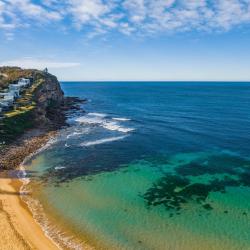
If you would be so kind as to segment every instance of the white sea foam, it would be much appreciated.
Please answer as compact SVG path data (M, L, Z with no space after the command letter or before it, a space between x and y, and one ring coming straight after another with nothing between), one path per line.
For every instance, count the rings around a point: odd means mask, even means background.
M109 130L113 131L117 131L121 132L126 133L130 132L134 130L133 128L127 127L122 126L115 122L105 122L102 124L102 128L103 127Z
M17 177L18 175L18 178L22 181L23 185L25 185L29 184L30 180L27 176L27 173L23 165L23 163L22 163L19 168L19 171ZM21 190L20 191L21 193Z
M66 169L65 168L67 167L62 166L58 166L58 167L53 168L56 170Z
M41 227L46 237L48 237L59 249L63 249L67 248L71 249L80 250L85 249L84 243L76 243L73 236L70 236L63 232L54 224L52 224L46 215L43 208L42 204L36 199L29 195L21 195L21 197L26 204L27 204L29 209L32 213L33 217L35 220ZM21 188L20 193L23 194L31 193L32 191L29 186L25 185L24 184Z
M103 113L98 113L92 112L94 113L88 113L88 115L93 116L101 117L105 117L108 115Z
M19 173L18 178L22 179L22 180L26 178L27 174L24 167L22 166L25 166L30 159L36 155L37 155L43 151L44 151L50 147L57 142L57 140L54 136L53 139L51 136L51 139L45 144L43 146L33 153L32 153L26 157L20 165L20 175Z
M23 184L20 190L21 195L22 199L26 202L29 208L32 213L35 220L42 228L46 236L50 239L56 244L59 249L89 249L84 243L80 243L76 242L72 236L67 235L59 229L56 225L52 224L44 212L42 204L31 196L26 194L31 192L29 185L30 181L28 177L24 167L28 160L29 160L35 155L48 148L53 144L59 140L60 142L60 136L56 139L52 139L43 147L36 152L25 159L20 168L19 177L22 180ZM97 125L109 130L127 133L135 129L121 126L119 122L128 121L130 120L126 118L118 118L108 119L106 114L96 113L90 113L86 115L75 119L76 122L86 124ZM120 136L105 138L93 141L89 141L81 143L81 146L86 147L92 146L104 143L121 140L127 137L129 135ZM72 137L87 133L89 128L83 129L75 131L72 133L67 135L66 138L68 139ZM57 170L61 170L66 167L59 166L54 168ZM68 146L66 142L65 146Z
M83 116L76 119L76 121L80 123L91 124L99 124L103 123L104 120L100 117L93 117L89 116L85 115L87 116Z
M90 131L89 130L87 127L86 129L82 129L84 130L77 132L79 131L74 131L74 132L67 135L66 138L69 139L69 138L81 135L86 134Z
M126 133L130 132L134 130L134 128L126 127L121 125L118 121L129 121L129 119L125 118L112 118L112 120L106 119L106 115L97 113L90 113L84 116L76 118L76 122L78 122L82 124L97 125L98 125L104 128L112 131L116 131L124 133Z
M119 136L115 137L105 138L102 139L91 141L81 143L80 146L87 147L101 144L115 141L121 140L127 137L128 136Z
M37 155L43 151L47 149L58 140L54 137L51 137L49 141L42 146L42 147L33 153L27 156L20 165L19 167L18 178L22 180L23 186L28 184L30 181L31 180L27 177L27 173L24 166L25 166L30 159L36 155Z
M32 214L34 219L41 227L46 237L50 239L59 249L64 249L66 248L78 250L87 249L92 249L83 243L85 242L80 243L76 242L72 236L67 235L63 232L55 225L50 222L44 211L42 204L31 196L26 194L28 194L32 192L28 184L32 181L27 177L27 173L25 167L24 167L31 158L48 148L57 141L55 138L51 138L46 144L34 153L27 156L21 164L19 168L18 177L22 182L23 184L20 189L21 198L27 205Z
M112 120L121 121L131 121L131 119L127 118L122 118L116 117L111 119L114 119Z

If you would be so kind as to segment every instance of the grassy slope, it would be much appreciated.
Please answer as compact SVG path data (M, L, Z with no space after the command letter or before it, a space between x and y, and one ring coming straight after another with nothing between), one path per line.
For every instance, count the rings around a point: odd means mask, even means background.
M9 84L14 82L20 78L25 77L30 78L28 77L32 77L34 72L37 72L37 70L32 70L30 69L24 70L20 68L16 67L0 67L0 91L8 87Z
M2 81L0 86L5 88L9 84L17 80L21 77L34 77L34 84L23 93L21 98L17 100L16 106L14 110L4 113L4 118L0 120L0 145L4 142L7 143L12 141L18 136L22 134L25 130L34 126L33 111L36 106L36 102L33 95L37 88L45 81L45 77L43 72L35 70L23 70L19 68L0 68L0 73L8 75L4 82Z

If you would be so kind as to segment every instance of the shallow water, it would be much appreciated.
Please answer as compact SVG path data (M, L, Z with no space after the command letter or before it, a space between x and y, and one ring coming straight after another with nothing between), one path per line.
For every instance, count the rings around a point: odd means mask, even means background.
M86 113L80 111L74 114L69 114L70 127L62 130L56 141L26 164L26 168L33 171L30 177L31 181L26 188L33 189L33 198L40 200L46 214L53 215L53 222L46 226L48 231L65 232L72 236L71 240L79 239L91 243L101 249L250 249L250 142L250 83L148 83L61 83L66 95L88 98L88 103L83 107Z

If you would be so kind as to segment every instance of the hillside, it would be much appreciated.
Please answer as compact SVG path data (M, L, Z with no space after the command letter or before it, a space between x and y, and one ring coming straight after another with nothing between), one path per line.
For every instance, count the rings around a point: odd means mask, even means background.
M53 127L56 125L56 121L65 119L62 114L60 108L64 103L64 94L56 77L48 73L42 71L30 69L23 69L16 67L0 67L0 74L1 78L0 83L0 92L7 88L11 84L16 83L21 78L30 78L32 81L32 85L20 93L20 97L15 100L14 107L9 110L2 112L0 120L0 144L3 145L15 139L20 135L24 133L25 130L39 126ZM51 116L52 112L54 116Z
M33 74L39 72L38 70L26 69L22 69L18 67L0 67L0 91L8 87L9 84L14 82L18 80L20 78L29 78L33 77Z

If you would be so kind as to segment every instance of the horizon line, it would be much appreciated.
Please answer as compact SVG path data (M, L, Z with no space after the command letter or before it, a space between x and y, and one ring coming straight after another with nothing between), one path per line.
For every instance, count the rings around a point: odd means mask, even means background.
M182 83L189 82L200 82L217 83L232 83L236 82L239 83L250 83L250 80L59 80L59 82L96 82L104 82L102 83L109 82L132 82L130 83L137 82L142 82L140 83L146 82L150 82L175 83L180 82L178 83L184 82Z

